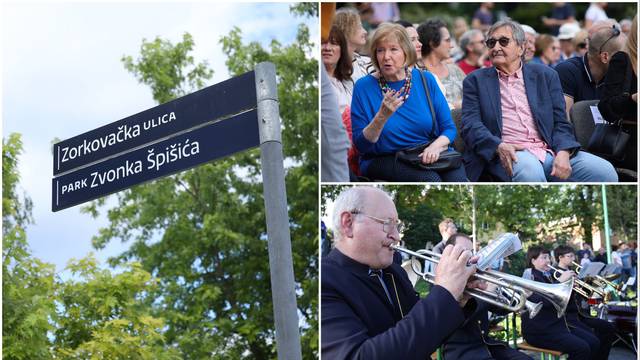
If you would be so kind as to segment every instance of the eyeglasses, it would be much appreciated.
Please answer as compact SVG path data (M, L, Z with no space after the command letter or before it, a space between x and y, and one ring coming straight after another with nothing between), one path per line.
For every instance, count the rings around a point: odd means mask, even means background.
M576 44L578 45L576 46L580 49L585 49L587 46L587 44L583 42L583 43Z
M355 215L362 215L367 217L383 225L383 231L388 234L391 233L394 227L400 234L404 228L404 223L400 221L395 221L391 219L382 219L356 211L350 212Z
M498 43L503 47L504 47L508 46L511 40L510 38L504 37L500 37L499 39L491 38L487 39L485 43L486 45L489 49L493 49L495 47L496 43Z
M603 52L602 51L603 48L607 43L609 41L613 38L619 36L621 32L619 28L618 28L614 25L612 25L612 35L600 46L599 50L599 54Z

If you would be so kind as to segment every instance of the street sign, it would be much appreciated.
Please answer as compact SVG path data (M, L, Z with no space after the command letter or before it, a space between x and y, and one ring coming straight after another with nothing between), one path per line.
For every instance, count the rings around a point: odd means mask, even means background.
M255 73L252 71L211 86L139 113L60 142L54 145L54 176L104 159L168 137L202 124L231 116L240 112L256 108Z
M257 64L255 70L186 96L64 141L54 145L54 177L52 181L52 211L56 211L104 196L153 179L171 174L259 145L260 149L273 305L276 343L279 360L298 360L302 359L296 300L288 212L275 65L266 62Z
M147 181L191 168L197 165L259 145L257 110L251 110L231 118L196 128L181 134L111 158L52 179L52 211L57 211L116 192Z

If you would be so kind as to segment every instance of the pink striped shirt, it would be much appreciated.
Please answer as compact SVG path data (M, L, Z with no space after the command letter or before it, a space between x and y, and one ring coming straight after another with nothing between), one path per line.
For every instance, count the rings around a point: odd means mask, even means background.
M504 143L515 145L520 145L533 154L539 161L544 162L547 152L553 155L553 153L538 132L536 123L532 115L526 92L521 66L513 75L508 75L498 69L498 75L500 87L501 106L502 116L502 139Z

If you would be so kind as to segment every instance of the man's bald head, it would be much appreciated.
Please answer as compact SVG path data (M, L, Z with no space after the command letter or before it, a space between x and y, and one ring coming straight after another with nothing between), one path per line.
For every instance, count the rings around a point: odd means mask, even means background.
M342 191L335 202L332 217L332 227L334 235L334 241L339 241L343 236L340 226L341 222L341 217L344 212L351 212L366 213L368 209L368 205L371 198L383 196L392 201L391 195L378 188L367 186L356 186Z
M611 56L616 52L622 49L626 40L626 35L621 33L619 24L614 20L609 19L597 22L589 29L589 46L588 51L591 56L597 56L602 52L606 52Z

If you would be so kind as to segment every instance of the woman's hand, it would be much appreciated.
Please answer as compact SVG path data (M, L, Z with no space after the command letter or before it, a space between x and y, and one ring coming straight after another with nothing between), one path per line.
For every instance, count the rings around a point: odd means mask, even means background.
M369 141L373 143L377 142L386 123L393 114L404 102L403 96L400 91L389 90L384 94L382 103L378 112L369 124L364 128L363 133L364 137Z
M379 113L383 116L388 119L394 113L404 102L403 96L401 91L389 90L384 94L382 103L380 107Z
M444 136L440 136L428 146L426 147L420 155L422 159L422 163L427 164L435 163L439 158L440 153L444 151L448 148L449 139Z

